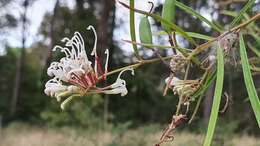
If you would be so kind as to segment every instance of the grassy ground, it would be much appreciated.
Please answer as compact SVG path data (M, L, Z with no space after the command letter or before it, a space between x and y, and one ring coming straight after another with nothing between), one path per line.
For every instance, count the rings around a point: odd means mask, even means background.
M133 130L127 130L123 128L114 130L103 131L83 130L77 130L70 128L62 128L58 129L44 128L34 127L26 125L17 124L8 127L1 130L0 142L0 146L65 146L153 146L158 140L160 138L161 132L158 127L156 129L152 126L137 129ZM203 140L203 135L189 133L187 132L175 132L175 137L174 141L163 144L162 146L200 146ZM240 136L234 135L223 141L219 140L214 144L217 146L260 146L260 139L259 139L245 135Z

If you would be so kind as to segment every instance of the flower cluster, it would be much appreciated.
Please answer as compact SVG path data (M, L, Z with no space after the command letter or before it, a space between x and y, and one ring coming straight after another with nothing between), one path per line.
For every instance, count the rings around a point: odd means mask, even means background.
M219 42L221 49L222 47L225 54L226 55L227 55L232 51L234 51L236 46L237 42L239 36L238 33L234 32L232 32L219 39Z
M190 100L191 100L190 97L199 89L200 85L200 81L198 80L182 80L176 77L167 77L165 81L169 86L172 90L175 95L177 94L178 95L180 99L180 103L183 104L189 104Z
M61 40L65 43L65 47L59 46L54 46L53 51L59 50L65 54L65 57L61 58L59 62L52 62L47 70L47 74L54 79L49 80L45 85L45 94L52 97L56 97L57 101L61 101L61 97L69 97L62 102L61 107L63 110L67 102L76 96L83 96L89 94L101 93L108 94L119 94L124 97L127 94L126 81L120 78L122 73L127 70L132 71L133 76L135 71L131 68L127 68L119 73L117 80L111 85L101 88L96 86L98 82L106 80L106 76L108 71L108 67L109 51L107 48L105 52L106 56L106 60L104 70L102 68L101 63L101 59L97 54L97 37L96 32L93 26L90 26L86 29L92 30L95 36L95 41L91 56L94 56L94 65L91 64L93 63L89 60L85 50L84 41L80 33L76 31L71 39L67 38Z
M179 72L184 72L185 67L187 63L187 61L183 55L181 54L176 54L175 56L174 54L170 62L170 67L172 72L175 73L181 71Z
M216 65L216 58L217 54L216 51L218 47L222 48L224 53L225 59L225 63L228 63L232 65L237 65L237 63L236 63L238 58L237 57L238 53L237 50L239 49L236 49L238 45L238 40L239 36L237 32L228 32L227 35L224 36L219 38L214 44L210 50L209 54L208 59L210 65Z

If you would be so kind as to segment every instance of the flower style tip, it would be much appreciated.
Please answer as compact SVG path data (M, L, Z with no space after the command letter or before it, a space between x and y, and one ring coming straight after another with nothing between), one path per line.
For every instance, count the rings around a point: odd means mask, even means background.
M105 78L108 71L108 67L109 55L109 49L106 49L105 51L106 57L105 70Z
M121 76L123 72L124 73L126 71L131 71L131 74L134 75L134 69L130 67L128 67L126 68L119 73L118 78L118 80Z
M87 30L92 30L94 34L95 38L94 46L92 51L91 54L93 56L97 57L97 50L96 52L97 44L97 34L95 28L91 25L90 24L87 28Z

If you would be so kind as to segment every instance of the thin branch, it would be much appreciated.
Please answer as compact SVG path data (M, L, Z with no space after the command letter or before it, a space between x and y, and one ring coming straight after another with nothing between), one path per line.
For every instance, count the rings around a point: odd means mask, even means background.
M137 68L143 65L154 63L160 61L162 60L160 59L167 60L172 58L172 56L168 56L166 57L158 58L147 60L142 60L138 63L137 63L127 66L117 69L113 70L114 71L109 72L106 74L104 75L107 76L108 76L119 72L125 69L130 68L136 69ZM102 79L102 76L98 78L98 80Z
M188 57L189 60L194 56L198 54L204 50L211 46L212 43L218 40L231 33L237 31L241 31L239 30L245 27L252 22L260 18L260 13L258 13L247 21L233 28L228 31L225 32L217 37L212 39L205 43L200 45L193 50Z

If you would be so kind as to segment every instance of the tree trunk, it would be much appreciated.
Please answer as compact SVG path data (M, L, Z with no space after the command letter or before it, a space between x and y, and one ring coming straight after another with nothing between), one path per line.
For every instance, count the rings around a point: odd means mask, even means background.
M105 49L109 49L110 53L110 57L114 56L113 55L113 45L112 41L113 35L113 30L115 25L114 21L115 17L115 1L113 0L103 0L101 1L102 7L100 13L100 18L98 21L98 27L97 31L98 35L98 47L100 51L101 49L101 58L105 59L104 58L104 55ZM110 96L106 95L104 101L104 121L103 126L105 130L107 126L107 125L109 110L109 97ZM110 59L109 63L109 67L111 67L111 60L113 59Z
M56 0L55 7L54 5L53 15L51 19L50 26L50 43L49 45L47 58L46 58L44 66L44 75L45 73L45 72L47 69L51 61L52 57L52 48L54 47L55 39L55 23L58 11L59 5L59 0Z
M16 62L16 71L14 84L12 97L11 100L10 113L10 117L12 117L16 114L17 108L17 104L19 97L21 84L22 70L24 65L25 51L26 33L26 27L27 19L26 19L28 4L28 0L25 0L23 4L24 10L24 12L22 18L22 43L21 54L18 58Z
M214 84L211 84L208 89L208 90L205 95L204 103L202 104L204 104L203 115L203 119L205 124L207 125L208 123L211 111L212 104L213 100L214 92Z

